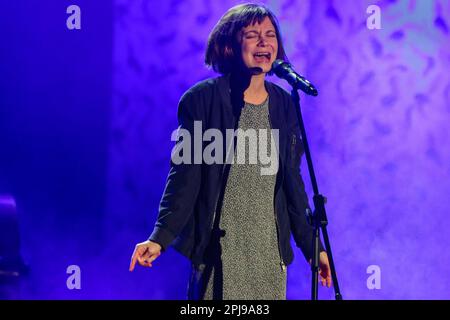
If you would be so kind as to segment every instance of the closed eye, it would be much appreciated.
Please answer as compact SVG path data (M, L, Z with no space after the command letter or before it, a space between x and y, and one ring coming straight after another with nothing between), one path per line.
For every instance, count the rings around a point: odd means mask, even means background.
M245 37L248 38L253 38L258 36L258 33L255 31L252 31L245 33Z

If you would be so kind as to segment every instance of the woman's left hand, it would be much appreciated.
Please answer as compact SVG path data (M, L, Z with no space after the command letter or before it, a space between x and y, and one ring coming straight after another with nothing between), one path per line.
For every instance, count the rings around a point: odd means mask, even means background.
M331 277L331 271L327 254L325 251L321 251L323 252L320 252L319 261L319 270L320 280L322 284L322 286L326 286L325 285L329 288L331 285L332 280Z
M327 254L325 251L321 251L319 257L319 271L320 281L323 287L324 286L330 287L332 282L331 275L331 271ZM312 262L310 259L309 263L311 264Z

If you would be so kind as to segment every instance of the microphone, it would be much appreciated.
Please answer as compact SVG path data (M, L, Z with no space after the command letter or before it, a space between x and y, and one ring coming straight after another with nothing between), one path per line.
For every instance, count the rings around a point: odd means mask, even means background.
M318 92L316 88L306 79L302 76L295 72L290 63L284 61L280 59L278 59L273 62L272 67L272 71L280 78L285 80L295 89L300 89L308 95L317 96Z

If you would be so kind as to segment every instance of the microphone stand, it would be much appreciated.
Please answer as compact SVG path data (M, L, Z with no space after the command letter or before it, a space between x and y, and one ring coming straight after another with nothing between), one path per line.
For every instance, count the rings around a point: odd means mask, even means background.
M325 209L326 198L319 193L318 187L313 167L312 160L300 107L300 98L297 90L294 86L290 94L296 108L297 118L300 127L308 169L314 193L313 199L314 205L314 214L312 214L308 208L306 213L308 222L314 229L313 238L313 254L311 266L312 277L311 300L318 300L318 294L319 251L320 229L322 230L325 245L330 265L332 280L335 292L335 300L342 300L342 295L341 295L335 270L335 267L327 230L328 221Z

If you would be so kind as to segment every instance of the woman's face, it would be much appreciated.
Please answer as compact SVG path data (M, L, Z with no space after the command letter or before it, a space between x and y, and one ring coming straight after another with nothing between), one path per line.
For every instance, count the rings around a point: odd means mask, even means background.
M248 68L252 68L257 67L262 68L263 72L266 73L270 71L272 64L276 58L278 50L278 43L275 29L269 17L266 17L260 24L257 22L253 25L249 25L241 30L240 37L242 59L244 64Z

